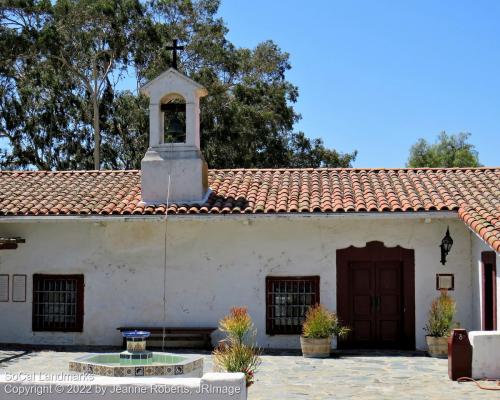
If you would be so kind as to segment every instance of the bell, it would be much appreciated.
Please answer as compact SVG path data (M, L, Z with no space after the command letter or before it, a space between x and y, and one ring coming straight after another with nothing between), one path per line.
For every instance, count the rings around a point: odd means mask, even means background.
M181 122L178 118L177 115L173 115L172 119L171 117L170 119L168 127L166 133L175 137L182 135L185 133Z
M175 113L169 120L168 127L165 133L165 142L180 142L184 141L183 139L185 132L181 122Z

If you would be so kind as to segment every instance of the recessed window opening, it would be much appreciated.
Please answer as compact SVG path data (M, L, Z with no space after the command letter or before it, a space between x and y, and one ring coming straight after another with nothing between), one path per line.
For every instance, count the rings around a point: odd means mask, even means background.
M81 332L83 328L83 301L84 279L83 275L47 275L35 274L33 277L33 331L51 331L74 332Z

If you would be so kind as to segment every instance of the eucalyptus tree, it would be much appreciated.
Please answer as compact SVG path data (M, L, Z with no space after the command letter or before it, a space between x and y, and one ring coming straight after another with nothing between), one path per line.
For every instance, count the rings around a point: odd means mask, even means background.
M84 116L84 98L73 76L55 60L47 55L46 47L51 42L46 40L45 29L52 19L52 3L45 1L7 1L0 9L0 95L0 144L3 148L1 162L2 168L73 169L88 168L92 143L88 138L89 132Z
M94 169L100 169L100 145L101 141L100 128L100 103L106 90L112 85L116 85L128 68L129 49L127 46L134 24L135 17L141 15L142 7L138 1L132 0L58 0L53 8L53 23L48 27L46 35L48 40L53 41L48 54L59 62L73 74L85 91L92 110L94 141Z
M113 102L114 87L122 78L128 67L129 52L128 43L132 27L141 14L142 6L137 0L60 0L53 3L45 0L9 1L0 8L0 48L6 56L2 59L0 74L0 89L5 95L2 102L0 127L3 136L9 138L10 150L3 159L4 164L42 168L89 168L89 147L93 148L93 165L95 169L100 169L101 111Z
M311 139L292 129L301 116L293 109L298 97L298 88L286 79L286 73L291 67L288 54L271 41L262 42L252 49L237 47L227 39L228 28L218 14L220 0L4 0L0 9L0 106L0 148L0 165L5 168L73 169L93 168L139 168L142 155L146 150L148 129L147 100L139 94L138 88L171 65L171 53L166 49L175 37L186 46L179 63L179 70L207 87L209 94L201 103L202 150L210 166L216 168L243 167L286 167L349 166L356 156L356 152L343 154L326 147L320 139Z

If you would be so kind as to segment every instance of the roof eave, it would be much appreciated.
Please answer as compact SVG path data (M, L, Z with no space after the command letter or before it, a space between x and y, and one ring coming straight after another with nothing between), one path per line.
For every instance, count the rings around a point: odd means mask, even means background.
M318 212L314 213L308 212L286 213L239 213L217 214L209 213L187 214L178 214L122 215L105 215L99 214L77 215L56 215L38 216L34 215L12 216L0 216L0 222L7 223L51 222L74 221L81 221L96 222L105 221L109 222L122 221L164 221L165 219L172 220L205 220L203 221L258 219L270 218L291 219L299 218L332 219L423 219L429 218L432 219L460 219L456 211L426 211L404 212L394 211L396 212L352 212L324 213Z

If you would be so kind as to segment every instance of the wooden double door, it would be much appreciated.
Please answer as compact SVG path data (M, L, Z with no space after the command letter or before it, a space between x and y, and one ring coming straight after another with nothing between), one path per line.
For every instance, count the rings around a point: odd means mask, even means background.
M352 247L337 251L337 297L338 305L337 309L340 319L351 328L351 333L347 339L339 343L340 348L360 348L413 349L415 341L414 322L414 278L413 251L400 248L385 248L381 242L369 242L366 248L356 248Z
M379 262L359 261L349 263L349 285L350 323L352 330L352 340L360 347L382 347L386 348L399 347L403 337L402 269L399 261L385 261Z

